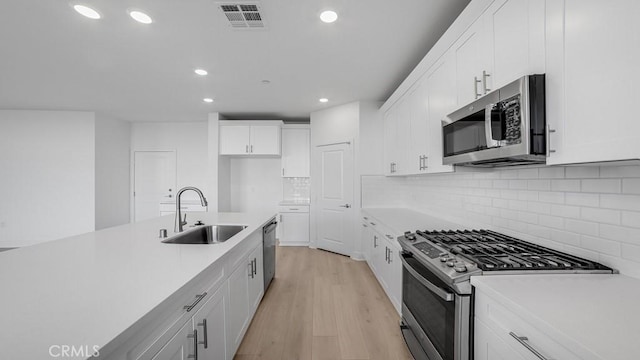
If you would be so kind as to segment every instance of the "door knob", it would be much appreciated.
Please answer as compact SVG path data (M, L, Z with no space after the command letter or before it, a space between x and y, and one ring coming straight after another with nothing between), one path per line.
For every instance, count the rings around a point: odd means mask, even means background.
M344 205L340 205L340 207L349 208L352 206L350 204L346 204Z

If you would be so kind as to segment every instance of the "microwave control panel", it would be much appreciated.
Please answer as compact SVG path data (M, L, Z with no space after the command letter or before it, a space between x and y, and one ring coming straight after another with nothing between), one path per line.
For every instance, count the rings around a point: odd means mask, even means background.
M522 120L521 113L521 95L517 95L501 102L500 102L499 106L503 116L505 127L505 140L508 145L520 144L522 140L521 127Z

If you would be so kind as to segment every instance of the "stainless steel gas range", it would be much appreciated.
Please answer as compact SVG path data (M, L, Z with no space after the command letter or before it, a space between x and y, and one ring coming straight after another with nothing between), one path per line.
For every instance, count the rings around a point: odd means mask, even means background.
M401 329L406 342L415 360L472 360L473 338L473 291L469 277L493 274L556 273L613 273L612 269L601 264L487 230L465 230L461 231L425 231L407 232L398 239L403 251L401 255L403 266L402 317Z

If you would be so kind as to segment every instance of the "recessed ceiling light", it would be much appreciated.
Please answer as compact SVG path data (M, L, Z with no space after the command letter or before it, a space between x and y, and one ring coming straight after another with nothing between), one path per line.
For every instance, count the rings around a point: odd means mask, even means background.
M324 103L328 102L329 100L326 98L321 98L320 97L319 102Z
M320 14L320 18L323 22L327 23L331 23L336 21L338 17L337 13L333 11L329 10L325 11Z
M204 98L203 101L207 103L212 103L214 100L211 98Z
M195 69L194 72L199 75L204 76L208 74L208 72L206 70L202 69Z
M134 10L129 12L129 15L135 20L141 23L146 24L151 24L153 21L150 16L140 11Z
M101 15L95 10L91 8L84 5L74 5L73 7L75 11L88 18L93 19L100 19Z

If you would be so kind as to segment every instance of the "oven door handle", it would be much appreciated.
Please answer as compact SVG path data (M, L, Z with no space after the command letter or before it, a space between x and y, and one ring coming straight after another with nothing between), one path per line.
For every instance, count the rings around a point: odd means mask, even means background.
M417 280L428 289L433 293L437 295L445 301L448 302L454 301L455 294L450 293L435 285L430 282L413 269L407 261L401 255L401 260L403 265L408 272Z

